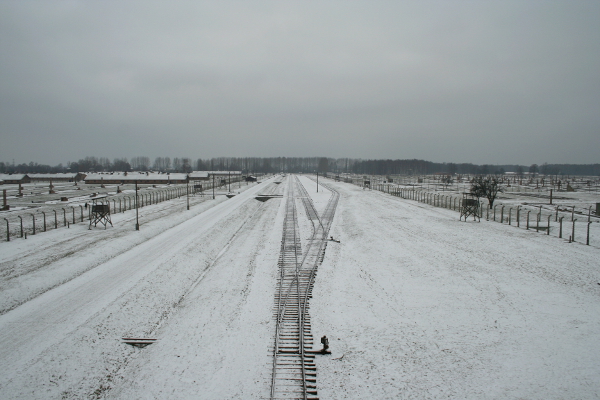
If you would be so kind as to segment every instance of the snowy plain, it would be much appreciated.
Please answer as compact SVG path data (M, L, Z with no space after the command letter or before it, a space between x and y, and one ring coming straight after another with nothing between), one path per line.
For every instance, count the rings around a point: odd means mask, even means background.
M320 399L592 399L600 397L600 294L599 249L492 222L460 222L456 212L321 178L341 195L330 234L341 243L330 242L316 279L310 311L314 337L329 336L333 355L317 357L317 385ZM273 306L285 203L276 197L263 203L253 199L259 193L287 194L286 180L275 176L258 185L244 187L236 197L202 201L186 211L184 199L179 199L179 211L161 212L162 203L142 209L150 215L137 233L132 228L131 210L115 217L115 228L88 231L85 225L0 244L0 339L4 345L0 350L0 394L8 399L253 399L268 398L270 377L269 349L274 338ZM321 212L332 193L307 177L300 180ZM124 344L120 338L129 336L157 338L157 342L141 350ZM309 227L298 200L301 233L306 238Z

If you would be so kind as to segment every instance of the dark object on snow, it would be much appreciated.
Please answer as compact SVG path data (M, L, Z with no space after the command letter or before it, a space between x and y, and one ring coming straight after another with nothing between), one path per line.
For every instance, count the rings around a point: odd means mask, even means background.
M336 240L332 237L334 236L330 236L330 241L337 242L335 243L340 243L340 241L338 240Z
M122 342L126 344L131 345L135 347L143 348L151 344L155 343L158 339L144 338L122 338Z
M329 346L329 342L328 338L324 335L321 339L321 343L323 344L323 348L321 351L321 353L328 353Z

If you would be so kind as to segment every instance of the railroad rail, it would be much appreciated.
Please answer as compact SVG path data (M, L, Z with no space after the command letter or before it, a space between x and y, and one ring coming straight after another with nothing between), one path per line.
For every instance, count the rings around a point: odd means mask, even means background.
M275 297L275 306L276 330L274 342L270 399L290 399L317 400L315 355L313 348L313 339L308 308L317 268L323 258L327 242L326 238L335 212L339 195L336 191L330 188L332 195L323 214L320 218L310 197L297 177L289 176L286 203L286 210L283 227L282 242L279 261L279 272L278 285ZM296 198L301 199L313 226L313 232L303 252L301 247L296 208Z

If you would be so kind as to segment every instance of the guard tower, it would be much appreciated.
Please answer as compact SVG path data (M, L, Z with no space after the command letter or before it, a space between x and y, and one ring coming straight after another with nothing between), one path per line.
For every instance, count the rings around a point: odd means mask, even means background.
M461 202L460 211L461 213L459 218L461 221L464 215L465 222L469 216L473 215L475 221L480 220L480 212L479 201L475 196L470 193L463 193L463 198Z
M104 205L103 203L107 196L105 195L103 196L98 196L91 198L92 202L90 213L90 219L89 228L87 228L91 230L92 224L96 227L98 222L104 225L105 229L108 223L113 226L110 215L110 205L108 201Z

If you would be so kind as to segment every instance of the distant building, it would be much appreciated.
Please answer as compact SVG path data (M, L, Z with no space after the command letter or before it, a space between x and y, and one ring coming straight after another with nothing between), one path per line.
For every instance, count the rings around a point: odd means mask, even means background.
M231 179L239 178L241 175L241 171L202 171L208 173L211 178L210 178L211 180L213 175L216 179L222 179L226 178L231 177Z
M207 181L211 178L208 171L194 171L190 173L188 175L190 181Z
M17 184L21 183L22 184L31 182L31 178L26 174L0 174L0 181L3 181L3 184Z
M60 173L48 174L44 173L42 174L28 174L32 182L47 182L51 180L54 182L78 182L83 180L87 176L82 173Z
M165 173L143 172L116 172L112 173L106 173L90 174L85 177L84 182L87 184L133 184L136 182L140 184L182 184L187 182L188 180L187 174L181 173Z

